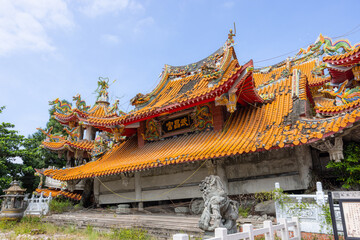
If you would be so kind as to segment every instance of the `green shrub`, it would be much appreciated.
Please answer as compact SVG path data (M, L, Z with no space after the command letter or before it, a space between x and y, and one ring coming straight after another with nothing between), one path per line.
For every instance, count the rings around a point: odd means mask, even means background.
M247 207L240 206L239 209L239 215L246 218L246 216L247 218L251 210L251 206Z
M344 159L338 162L332 161L329 162L326 167L334 169L338 178L337 180L341 181L342 187L347 188L354 187L358 189L360 188L360 144L353 142L344 146Z
M49 206L50 210L50 212L55 213L62 213L71 209L73 205L72 204L69 200L58 199L56 198L51 201Z

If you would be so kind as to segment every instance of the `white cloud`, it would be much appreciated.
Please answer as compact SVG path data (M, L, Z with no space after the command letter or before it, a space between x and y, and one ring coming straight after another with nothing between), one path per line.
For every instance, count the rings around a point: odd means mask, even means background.
M82 7L81 10L82 12L90 17L94 17L105 14L110 13L118 13L119 11L128 10L132 11L134 13L139 12L144 10L143 6L139 3L133 0L132 1L128 0L87 0L86 2L86 6Z
M47 30L60 28L64 30L72 27L73 25L72 16L64 0L12 0L0 0L0 54L3 55L16 50L24 50L51 51L55 49L48 35Z
M148 17L143 19L142 19L138 21L133 31L137 34L142 32L145 28L152 26L155 22L155 21L152 17Z
M118 44L120 40L119 40L118 36L109 34L104 34L101 36L101 40L106 43L113 44Z

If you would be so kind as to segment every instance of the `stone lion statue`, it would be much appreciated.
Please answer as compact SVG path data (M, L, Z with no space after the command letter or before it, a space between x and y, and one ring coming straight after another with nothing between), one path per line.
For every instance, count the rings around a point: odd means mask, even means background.
M228 229L228 233L237 233L236 225L236 221L238 217L238 213L239 203L230 199L227 195L226 191L222 182L221 181L219 176L210 175L203 180L199 186L203 196L205 202L204 207L205 207L199 221L199 227L206 231L213 231L219 227L223 227Z

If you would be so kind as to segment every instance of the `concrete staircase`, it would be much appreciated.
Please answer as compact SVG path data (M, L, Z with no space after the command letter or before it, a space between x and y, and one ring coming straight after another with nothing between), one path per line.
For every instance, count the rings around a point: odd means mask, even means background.
M178 233L186 233L195 237L199 237L203 236L203 231L198 228L198 224L199 216L193 216L161 215L157 214L155 215L141 214L137 213L133 214L121 215L113 213L108 213L93 211L87 211L85 212L79 211L77 212L59 214L55 214L45 217L43 221L59 225L71 225L76 226L79 228L86 228L88 225L100 230L110 230L116 228L140 228L147 231L150 234L154 236L158 239L172 239L172 235Z

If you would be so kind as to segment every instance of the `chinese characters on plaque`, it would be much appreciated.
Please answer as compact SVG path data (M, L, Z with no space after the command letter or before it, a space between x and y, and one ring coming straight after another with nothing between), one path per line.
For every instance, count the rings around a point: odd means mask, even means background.
M347 236L349 238L360 238L360 202L349 202L346 201L342 202L342 208L345 225Z
M340 208L341 217L341 221L343 228L345 240L360 240L360 191L336 191L332 192L329 192L329 199L330 211L332 215L333 227L335 240L339 239L338 231L339 232L338 228L336 224L334 224L335 219L334 206L334 200L338 200Z
M192 124L193 123L191 118L189 115L185 115L180 117L167 120L162 123L162 128L165 133L167 133L179 130L190 128L190 127Z

